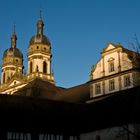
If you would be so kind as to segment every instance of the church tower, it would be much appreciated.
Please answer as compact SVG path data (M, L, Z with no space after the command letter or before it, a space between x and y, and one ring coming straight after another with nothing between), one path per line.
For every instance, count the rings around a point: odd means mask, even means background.
M44 32L44 25L40 12L40 16L37 22L37 31L36 35L31 38L29 43L28 52L28 79L31 79L37 76L48 81L52 83L54 83L54 77L52 72L51 71L51 56L52 58L51 51L51 45L50 41L48 37L44 35L43 30Z
M23 56L21 52L17 47L16 40L17 42L17 37L15 33L15 24L14 26L14 30L11 36L11 47L5 50L4 54L3 55L2 70L1 80L1 84L6 84L13 78L17 76L20 77L22 77L23 65Z

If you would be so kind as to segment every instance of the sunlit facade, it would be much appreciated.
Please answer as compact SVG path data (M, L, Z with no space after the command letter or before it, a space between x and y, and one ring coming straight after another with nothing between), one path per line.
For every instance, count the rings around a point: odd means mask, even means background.
M140 64L139 66L140 55L137 53L129 50L123 47L120 43L116 45L109 43L106 48L102 50L101 54L101 58L94 67L94 65L93 64L90 76L90 96L91 98L98 97L122 90L124 90L139 85L140 81L140 70L139 72Z

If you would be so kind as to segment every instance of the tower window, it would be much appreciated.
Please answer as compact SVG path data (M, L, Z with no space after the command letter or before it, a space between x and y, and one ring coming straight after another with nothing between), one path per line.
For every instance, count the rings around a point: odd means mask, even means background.
M32 73L32 62L30 62L30 73Z
M37 49L39 49L39 46L37 46Z
M39 68L37 64L36 67L36 72L39 72Z
M3 73L3 85L5 82L5 73Z
M47 64L44 60L43 65L43 73L47 73Z
M97 95L101 93L101 88L100 83L96 83L98 84L95 84L95 94Z
M18 63L18 59L16 59L16 63Z
M110 80L109 81L109 91L115 90L115 83L114 79Z
M46 51L46 48L43 49Z
M124 87L126 87L130 86L131 82L130 84L130 75L126 75L125 77L124 75Z

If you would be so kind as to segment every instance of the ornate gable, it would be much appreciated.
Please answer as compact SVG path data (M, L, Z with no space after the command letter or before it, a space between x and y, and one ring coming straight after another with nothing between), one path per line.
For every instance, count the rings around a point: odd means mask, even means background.
M111 50L116 48L117 47L113 44L111 43L110 42L104 50L104 52Z

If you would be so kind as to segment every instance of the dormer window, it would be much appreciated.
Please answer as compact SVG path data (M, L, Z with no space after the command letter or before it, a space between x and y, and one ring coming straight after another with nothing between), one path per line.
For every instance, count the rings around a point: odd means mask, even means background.
M109 72L111 72L115 71L114 62L114 58L110 58L108 61L108 64Z

